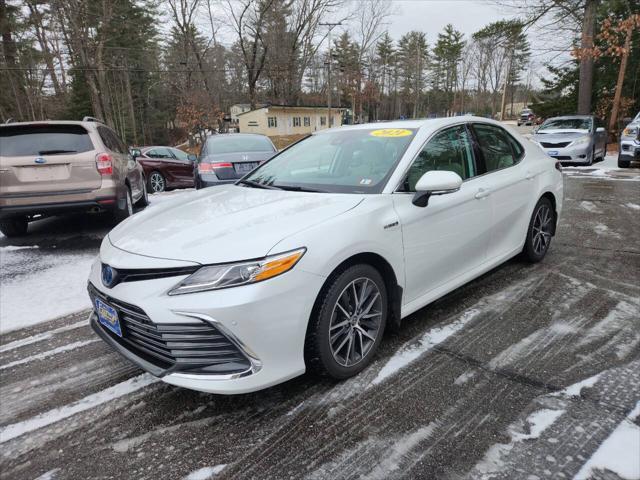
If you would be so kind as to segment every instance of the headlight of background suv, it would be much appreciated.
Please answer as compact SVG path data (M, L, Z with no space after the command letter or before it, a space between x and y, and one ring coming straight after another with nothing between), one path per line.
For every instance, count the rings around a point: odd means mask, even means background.
M174 295L206 291L239 286L263 281L286 272L293 268L305 253L307 248L301 248L296 250L274 255L258 260L208 266L204 266L182 281L168 292L169 295Z
M622 133L622 137L625 137L634 138L638 135L638 131L639 127L629 127L624 129Z
M590 142L591 138L588 136L583 136L573 141L570 145L573 146L577 146L587 144Z

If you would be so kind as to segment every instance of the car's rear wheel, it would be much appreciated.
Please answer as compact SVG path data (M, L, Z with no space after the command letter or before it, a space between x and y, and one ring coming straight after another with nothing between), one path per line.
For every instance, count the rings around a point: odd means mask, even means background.
M22 236L26 234L28 229L28 221L27 217L22 216L20 217L13 217L0 220L0 231L7 237L13 237Z
M524 248L523 253L526 259L532 263L536 263L542 260L548 251L553 233L555 216L551 202L548 198L544 197L539 200L536 206L530 221Z
M149 205L148 193L146 183L148 182L144 181L142 183L142 188L143 192L142 195L138 201L137 200L136 206L142 207L143 208Z
M149 186L148 184L149 190L153 193L159 193L165 191L166 187L166 181L163 175L157 171L153 171L149 177Z
M114 212L114 219L116 223L119 223L132 215L133 215L133 204L131 192L130 188L127 185L125 196L123 208L120 208L120 204L119 201Z
M382 339L387 317L387 293L384 281L378 270L368 264L358 264L348 268L330 280L319 296L307 330L305 345L305 362L309 370L338 379L344 379L355 375L364 369L371 361Z

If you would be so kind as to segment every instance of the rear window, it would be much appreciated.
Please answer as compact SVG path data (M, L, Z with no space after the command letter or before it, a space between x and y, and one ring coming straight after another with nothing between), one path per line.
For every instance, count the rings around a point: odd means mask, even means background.
M270 141L265 137L255 136L257 137L245 136L232 136L210 137L206 143L206 154L221 154L241 152L272 152L274 149Z
M0 126L0 156L26 156L49 155L80 153L90 151L94 148L87 131L79 125L18 125L14 126Z

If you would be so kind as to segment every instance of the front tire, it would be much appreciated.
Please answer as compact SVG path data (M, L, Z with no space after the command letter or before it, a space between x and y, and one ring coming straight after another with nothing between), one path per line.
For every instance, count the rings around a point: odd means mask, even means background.
M308 370L337 379L344 379L356 375L370 364L380 344L386 324L388 308L387 292L384 281L378 270L367 264L360 264L349 267L326 284L317 300L308 326L305 344L305 360Z
M149 190L153 193L159 193L165 191L166 187L166 181L163 175L157 171L153 171L149 177L148 186Z
M27 217L13 217L0 220L0 231L7 237L15 237L22 236L26 234L28 229L28 221Z
M549 248L554 229L554 221L555 216L551 202L547 197L542 197L538 202L535 208L528 227L527 235L523 252L525 259L532 263L540 262L545 256Z
M619 155L617 163L619 168L629 168L630 166L630 160L623 160Z

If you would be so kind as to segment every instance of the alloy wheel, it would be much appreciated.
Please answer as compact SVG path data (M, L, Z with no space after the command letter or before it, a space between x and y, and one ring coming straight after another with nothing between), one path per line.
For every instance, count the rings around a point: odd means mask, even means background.
M379 333L382 319L382 300L379 288L370 278L362 277L354 280L345 287L339 297L334 307L329 327L329 339L331 352L336 362L342 366L349 367L356 365L365 358L375 343Z
M537 211L534 219L533 226L532 244L535 255L541 255L545 253L550 244L551 238L552 216L550 208L546 205L541 205Z
M154 193L158 193L164 191L165 187L165 181L163 177L158 173L152 173L151 177L150 175L150 180L151 188Z

